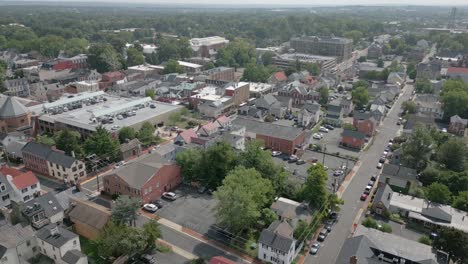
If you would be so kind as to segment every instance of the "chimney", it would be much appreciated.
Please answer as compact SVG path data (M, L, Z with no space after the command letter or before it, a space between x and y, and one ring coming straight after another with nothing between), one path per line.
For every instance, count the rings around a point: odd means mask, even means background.
M349 264L357 264L358 263L357 258L356 256L351 256L349 260Z
M76 158L74 151L71 151L71 156L74 158Z
M52 236L61 234L59 232L59 229L57 225L56 225L50 229L50 235Z

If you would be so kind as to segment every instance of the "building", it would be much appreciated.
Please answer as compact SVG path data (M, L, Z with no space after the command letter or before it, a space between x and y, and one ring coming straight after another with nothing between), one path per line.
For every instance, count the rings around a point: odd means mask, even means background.
M98 204L91 201L76 199L72 198L70 201L71 205L67 215L74 226L74 231L81 236L91 240L96 239L104 228L106 224L110 221L111 217L111 213L110 209Z
M109 194L127 195L141 199L145 204L160 198L163 192L169 191L177 187L181 182L180 167L172 162L165 160L158 155L152 154L140 158L115 170L104 176L104 190Z
M284 84L288 79L284 71L280 71L272 74L268 80L268 83L276 86L282 84Z
M370 59L379 59L383 54L383 47L378 43L372 43L368 48L367 58Z
M124 82L125 78L126 77L124 73L119 71L113 71L115 72L111 72L103 73L99 82L99 89L101 90L105 90L111 87L120 83Z
M40 253L55 261L55 263L74 264L87 264L88 262L87 257L81 251L79 236L76 234L55 224L51 224L42 228L36 232L37 242Z
M205 82L209 84L220 85L227 83L236 81L235 73L235 69L231 67L217 67L201 72L200 75L203 76Z
M277 150L290 155L296 153L297 149L304 145L305 141L305 133L302 129L291 127L278 125L270 123L264 122L238 117L232 121L234 125L246 127L246 139L255 139L261 141L265 147L271 148L273 150Z
M11 201L14 197L14 193L13 188L10 183L4 175L2 176L4 177L0 177L0 208L8 207L11 205Z
M274 88L272 84L262 83L252 83L251 81L250 86L250 97L257 98L264 96L273 92L273 88Z
M223 87L208 86L196 91L194 95L190 96L189 101L190 105L198 110L202 115L213 118L220 115L234 110L243 103L247 102L250 96L250 84L246 82L240 82L238 83L230 84Z
M306 204L297 202L283 197L276 198L270 208L272 210L278 215L278 220L283 221L287 221L295 229L301 220L307 223L310 223L312 219L312 214L307 205Z
M70 88L67 89L67 92L71 93L75 93L90 92L95 92L99 91L99 85L98 81L78 81L80 82L76 82L70 85L69 84Z
M376 213L380 215L384 215L388 213L389 212L391 197L392 199L393 192L391 188L388 184L384 183L378 183L378 188L373 200L372 206L372 210Z
M35 235L33 230L30 225L24 227L20 224L12 225L5 223L0 226L0 263L11 264L16 264L29 263L30 259L38 255L38 249Z
M421 125L426 127L429 128L437 127L435 120L435 117L432 115L426 115L419 113L415 113L417 114L410 114L408 118L403 127L403 135L408 136L412 133L413 129L418 125Z
M62 207L56 198L53 193L47 193L24 204L24 208L22 211L22 213L33 227L37 229L49 224L56 224L62 222L64 217L64 211Z
M376 120L370 112L365 112L363 113L359 112L355 112L353 118L353 125L356 129L358 131L364 134L368 137L372 137L375 133L377 124Z
M331 36L331 37L308 36L304 37L291 38L290 42L290 46L298 53L314 54L320 55L337 57L337 62L341 62L350 59L352 55L353 47L353 41L350 39Z
M202 71L203 67L203 65L201 65L193 63L182 61L178 61L178 64L183 67L185 72L188 74L198 74Z
M451 79L455 79L459 78L463 80L464 82L468 83L468 68L454 67L449 67L447 71L447 76Z
M363 133L358 131L348 129L344 129L342 133L342 136L340 144L341 146L356 149L362 149L366 142L365 140L367 136Z
M408 50L407 59L409 61L422 61L425 57L427 53L427 50L418 46L414 46L416 47L411 47L409 51Z
M417 179L417 174L416 170L404 166L393 164L384 164L379 178L379 182L387 184L391 186L395 186L404 189L409 190L412 186L416 186L421 185Z
M260 235L258 249L258 259L269 263L280 264L288 264L292 263L297 253L295 250L296 242L293 236L293 228L289 225L287 221L274 221L268 228L263 230Z
M193 55L198 57L209 58L215 58L217 54L218 50L226 46L229 42L230 41L222 37L216 36L210 36L212 37L198 38L194 38L190 39L190 44L194 54Z
M25 172L12 168L6 167L2 167L0 170L0 178L2 178L0 181L3 182L8 181L8 182L12 188L12 191L10 195L10 200L17 202L27 202L40 195L41 190L41 186L39 181L35 175L30 171Z
M25 128L30 127L31 123L31 111L21 103L18 99L14 97L7 96L5 97L0 97L0 129L2 133L12 132L13 131L22 130Z
M126 160L130 158L130 157L139 156L141 153L141 143L136 137L135 139L129 140L128 140L120 145L120 154L121 160Z
M394 84L398 86L399 88L403 88L406 82L405 80L406 78L406 74L402 72L391 72L388 76L387 80L387 84Z
M432 247L424 244L395 235L359 225L352 237L347 239L341 249L336 260L335 264L363 264L386 263L421 263L448 264L448 259L446 254L432 251ZM445 261L440 260L445 255Z
M343 115L348 115L354 111L354 104L350 97L348 98L342 98L340 102L340 105L343 112Z
M90 134L94 132L99 125L115 134L119 128L126 126L131 127L138 130L144 122L149 122L152 124L158 124L167 121L169 117L172 113L180 111L181 106L151 100L151 97L137 98L127 98L108 94L101 91L96 92L87 92L61 98L55 102L42 104L29 107L34 116L36 133L54 133L65 128L77 131L85 138Z
M417 107L417 112L423 114L423 115L432 116L436 119L442 119L444 114L443 107L441 102L441 97L437 95L429 94L417 94L415 97L414 101Z
M459 136L463 136L467 127L468 123L468 119L464 119L457 115L453 115L455 116L450 117L450 123L449 125L448 132L452 133Z
M438 79L441 77L441 73L442 67L440 63L438 62L433 61L431 62L422 62L418 64L417 69L417 78L433 80Z
M4 84L5 90L4 94L9 96L13 96L26 97L30 95L30 91L29 84L27 78L17 78L19 79L15 79L5 80L3 84Z
M300 107L308 101L318 101L320 96L319 92L314 88L317 88L312 85L308 85L301 82L297 80L291 82L284 85L278 89L278 96L288 97L292 99L292 104L297 107Z
M50 69L56 71L61 71L69 69L83 69L88 67L87 60L88 59L86 54L79 54L75 56L70 58L64 58L56 59L43 63L42 66L43 68Z
M336 127L341 127L341 123L342 123L341 117L343 116L343 110L341 106L339 105L332 104L328 104L327 106L327 110L324 121L325 123L330 124Z
M320 68L321 72L336 72L337 60L335 57L306 54L298 53L285 53L275 57L275 64L278 68L285 69L293 67L299 62L305 68L309 64L313 63L317 64Z
M378 67L376 63L366 62L360 62L358 68L359 66L359 78L364 79L373 79L369 77L371 76L369 75L377 76L374 74L378 74L380 73L385 69L381 67Z
M320 119L321 113L321 108L320 104L316 103L309 102L309 103L304 104L303 108L299 111L298 117L298 124L303 127L311 127L318 123Z

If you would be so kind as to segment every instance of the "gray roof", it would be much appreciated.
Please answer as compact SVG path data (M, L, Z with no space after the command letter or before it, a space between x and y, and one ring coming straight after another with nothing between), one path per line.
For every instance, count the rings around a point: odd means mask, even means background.
M453 115L455 116L450 117L450 123L461 123L465 125L465 127L468 123L468 119L464 119L457 115Z
M45 216L48 218L60 212L64 211L62 207L55 196L54 196L53 192L49 192L30 201L26 203L25 204L25 208L29 207L27 206L33 207L35 203L38 203L45 213ZM28 215L27 209L22 212Z
M24 115L26 115L29 111L26 107L19 102L13 97L8 96L6 97L1 97L0 100L0 117L3 118L7 118L16 117Z
M354 113L354 119L361 120L366 120L372 117L371 113L370 112L366 112L362 113L358 111L357 111L355 112Z
M413 129L416 124L419 123L423 124L424 125L436 125L435 120L436 119L432 116L428 116L421 114L410 114L404 126L404 130Z
M269 94L266 95L260 98L255 101L255 106L259 108L269 109L270 107L278 101L273 95Z
M75 158L72 157L58 151L53 150L50 146L43 144L36 143L31 141L32 142L28 142L22 149L22 153L27 152L56 164L69 168L75 162Z
M264 135L276 138L284 139L289 140L294 140L303 133L303 130L298 128L293 127L285 126L253 120L248 119L240 117L237 117L232 123L239 126L245 126L247 132Z
M98 230L102 230L106 224L107 224L111 217L111 213L109 209L103 206L90 201L82 201L77 199L73 199L73 204L69 213L68 214L72 222L80 222L85 224Z
M278 215L282 217L293 221L293 227L295 222L296 224L298 220L302 220L308 222L311 220L312 216L311 212L308 210L307 206L301 204L291 200L283 198L280 198L272 204L270 208Z
M354 256L357 258L358 262L363 264L366 263L373 263L367 260L375 255L371 249L373 245L371 241L367 237L363 236L356 236L358 237L353 237L346 239L340 251L337 259L335 263L338 264L350 264L350 258Z
M7 249L14 248L19 244L29 239L34 239L34 231L30 225L24 227L20 224L14 225L8 224L0 224L0 247L3 247ZM0 251L0 257L1 255L1 249Z
M416 180L416 174L417 176L416 170L404 166L392 164L385 163L382 169L382 175L389 176L406 179L409 180Z
M274 221L268 228L263 230L260 235L259 243L266 245L274 249L276 249L282 252L288 252L294 242L292 235L293 230L291 226L287 222L283 221Z
M307 103L303 106L303 110L304 109L311 113L317 113L315 112L320 111L320 106L321 108L320 104L314 103Z
M344 129L342 133L342 136L345 137L350 137L358 139L363 139L367 136L363 133L355 130L345 129Z
M39 230L36 233L37 238L38 238L50 244L55 247L59 248L71 240L76 238L79 236L78 235L61 227L56 225L57 224L50 224L48 225L43 227ZM58 228L58 232L54 235L53 231L56 227Z
M391 197L393 193L393 192L389 185L384 183L383 184L379 184L379 185L378 189L374 198L374 204L380 202L383 204L386 209L389 209Z
M77 263L80 259L86 257L82 252L75 249L73 250L69 250L62 258L63 261L69 264L73 264Z
M85 192L76 191L74 186L67 189L54 195L55 196L58 202L65 211L70 207L70 199L73 198L84 200L86 200L89 198L86 194Z
M332 104L328 104L327 107L327 117L337 117L339 118L342 112L342 107L339 105Z
M136 137L128 142L124 143L120 145L120 151L122 152L126 152L135 148L139 146L140 146L141 143Z

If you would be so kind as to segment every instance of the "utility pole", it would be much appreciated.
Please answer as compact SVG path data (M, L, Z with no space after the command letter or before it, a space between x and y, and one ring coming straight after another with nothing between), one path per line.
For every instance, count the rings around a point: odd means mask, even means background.
M326 151L326 144L324 144L323 155L322 165L325 166L325 157L326 153L325 155Z

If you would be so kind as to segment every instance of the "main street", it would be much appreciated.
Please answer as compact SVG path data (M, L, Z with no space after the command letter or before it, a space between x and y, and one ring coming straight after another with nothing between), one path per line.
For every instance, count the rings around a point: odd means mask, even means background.
M340 219L335 225L323 244L317 255L308 255L304 263L324 263L331 264L335 263L338 255L345 241L351 234L353 230L353 223L358 222L362 214L365 210L364 206L364 202L360 201L360 197L372 174L378 174L378 169L376 168L379 158L388 144L389 139L395 137L400 127L396 124L399 118L398 114L401 108L402 103L410 99L413 89L413 85L407 84L403 90L403 92L397 100L379 128L380 129L369 149L361 154L360 159L360 166L357 170L353 178L345 190L341 198L344 200L344 205L341 206Z

